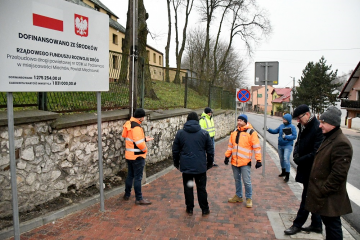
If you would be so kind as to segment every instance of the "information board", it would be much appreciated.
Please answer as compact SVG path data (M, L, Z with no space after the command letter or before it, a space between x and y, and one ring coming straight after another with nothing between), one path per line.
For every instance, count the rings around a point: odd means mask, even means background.
M0 0L0 20L2 24L0 31L0 92L15 92L88 91L109 91L109 15L62 0Z

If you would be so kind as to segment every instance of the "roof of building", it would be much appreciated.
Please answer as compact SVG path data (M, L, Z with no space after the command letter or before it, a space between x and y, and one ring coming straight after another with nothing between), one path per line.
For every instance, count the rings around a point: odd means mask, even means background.
M360 62L359 62L356 67L353 71L348 80L341 91L341 92L338 97L339 98L347 98L349 94L357 80L359 80L360 74Z
M125 33L126 30L121 24L114 20L109 17L109 26L123 33ZM119 18L99 0L88 0L90 1L96 5L100 7L117 18ZM64 0L78 5L85 7L95 10L95 9L81 1L82 0Z
M288 88L274 88L271 94L273 94L275 91L278 96L279 94L279 97L275 99L272 100L273 103L275 103L290 102L291 88L286 87Z

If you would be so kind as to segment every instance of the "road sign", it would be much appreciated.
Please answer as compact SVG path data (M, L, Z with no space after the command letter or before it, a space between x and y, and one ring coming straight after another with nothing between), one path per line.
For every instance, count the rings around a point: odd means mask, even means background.
M250 92L246 89L240 89L237 93L237 100L241 102L248 102L250 99Z
M278 85L279 64L279 62L275 61L274 61L272 62L255 62L255 85L265 85L265 74L266 70L265 67L267 63L267 84L270 85Z

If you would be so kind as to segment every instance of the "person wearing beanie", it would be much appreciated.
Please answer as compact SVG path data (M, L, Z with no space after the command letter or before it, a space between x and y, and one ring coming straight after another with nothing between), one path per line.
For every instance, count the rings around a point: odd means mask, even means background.
M125 201L129 200L131 193L132 185L134 181L135 200L135 204L142 205L147 205L151 204L151 202L143 198L141 188L141 183L143 175L143 171L145 166L145 160L148 149L145 143L154 139L148 136L145 137L143 127L142 129L141 124L145 118L145 111L140 108L135 110L133 117L123 125L123 129L122 136L125 140L125 157L127 164L128 168L128 172L127 177L125 183L125 193L123 197Z
M310 175L305 205L305 209L310 212L319 214L325 226L326 235L326 239L343 239L342 226L340 216L351 213L352 209L346 188L347 178L351 163L353 154L352 146L349 140L342 132L340 128L341 112L338 108L331 106L320 116L320 128L325 137L316 154Z
M225 165L231 164L232 169L235 182L236 193L233 197L228 199L228 202L231 203L243 202L243 197L242 184L241 179L243 180L245 189L246 205L247 208L251 208L253 204L252 199L251 167L252 163L251 161L253 152L254 150L256 162L255 166L256 170L262 166L261 159L261 147L259 139L257 133L247 121L248 119L245 114L238 115L237 124L237 129L231 133L229 140L227 152L226 150L225 155L225 159L224 161Z
M297 136L297 133L296 128L292 123L292 118L290 114L285 114L282 119L284 123L279 126L279 127L275 129L267 128L267 131L272 134L279 134L278 139L278 153L282 170L282 173L278 176L280 177L284 177L285 175L284 181L287 182L289 181L290 171L290 156L292 152L293 148L293 143Z
M213 116L213 112L211 108L210 107L206 107L201 115L199 122L202 129L207 130L211 138L215 149L215 128ZM214 161L213 166L218 166Z
M190 112L187 117L187 121L184 125L183 129L179 130L176 135L173 143L172 150L174 166L182 173L183 184L185 199L186 211L190 216L193 215L194 201L193 187L195 181L197 192L198 200L203 216L208 215L210 212L207 197L206 185L207 179L206 171L213 166L214 150L213 143L208 132L200 128L198 114L195 112Z
M283 232L287 235L294 235L302 230L304 231L320 233L322 232L322 223L320 215L314 212L311 212L311 222L309 226L303 228L303 226L307 220L310 212L305 209L306 194L308 189L308 185L310 173L314 160L317 151L324 138L321 130L319 127L319 121L311 114L308 105L303 104L294 109L293 115L293 119L298 122L298 134L293 153L293 160L297 166L295 181L303 184L303 188L301 202L295 219L293 222L292 226Z

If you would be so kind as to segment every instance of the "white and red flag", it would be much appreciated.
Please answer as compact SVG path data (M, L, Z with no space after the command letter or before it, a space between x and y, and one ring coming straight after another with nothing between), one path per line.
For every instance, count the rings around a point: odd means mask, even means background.
M59 31L63 31L63 11L60 9L55 8L38 2L33 2L33 25L36 26L50 29Z

